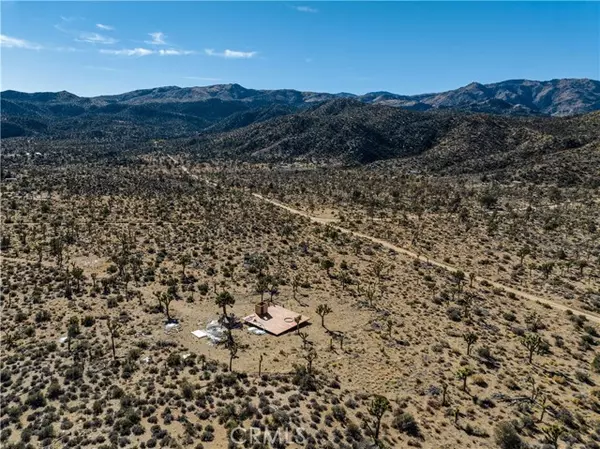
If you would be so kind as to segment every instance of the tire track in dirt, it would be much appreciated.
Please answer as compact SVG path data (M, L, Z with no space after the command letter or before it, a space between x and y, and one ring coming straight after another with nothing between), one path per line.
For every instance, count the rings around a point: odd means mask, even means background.
M293 214L302 216L316 223L327 225L339 231L362 239L371 241L396 252L419 260L444 269L451 272L455 272L461 270L460 268L420 255L402 247L393 244L385 240L381 239L334 224L334 219L323 218L315 217L278 201L265 197L257 193L251 193L254 197L283 209ZM584 316L590 321L600 324L600 315L570 307L552 300L513 288L487 278L479 276L475 276L475 280L480 282L485 281L492 286L514 294L525 299L547 305L557 310L564 311L570 311L575 314Z
M303 211L296 209L281 202L266 197L258 193L250 192L250 195L262 201L278 207L291 213L308 219L312 222L326 225L346 234L379 244L398 253L405 255L444 269L451 272L455 272L461 270L461 268L444 263L418 254L405 248L395 245L385 240L343 227L335 224L336 219L315 217ZM529 301L537 302L546 305L563 312L570 311L574 314L580 315L585 317L590 321L600 325L600 315L590 312L570 307L552 300L508 286L496 281L476 275L474 279L479 282L485 281L491 286L513 294ZM198 176L190 173L186 167L171 156L167 155L174 163L179 163L182 170L196 180L201 180ZM206 180L206 184L212 187L217 187L216 183ZM462 270L467 274L468 271Z

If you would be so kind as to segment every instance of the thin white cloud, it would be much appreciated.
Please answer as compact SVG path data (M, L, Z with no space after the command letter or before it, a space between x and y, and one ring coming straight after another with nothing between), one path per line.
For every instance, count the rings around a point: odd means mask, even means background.
M70 29L71 25L75 22L79 21L84 19L82 17L72 16L60 16L60 23L53 25L56 29L66 34L76 34L76 31Z
M240 51L236 51L227 49L222 52L215 51L214 49L205 49L205 53L209 56L214 56L226 58L231 59L249 59L254 57L259 53L255 51L246 52Z
M300 12L309 13L318 13L318 9L307 6L296 6L293 8Z
M137 47L139 48L127 49L101 49L99 53L118 56L122 56L139 57L152 55L167 56L180 56L196 54L196 52L190 50L172 49L174 48L156 50L145 48Z
M109 31L113 31L114 29L114 27L109 25L98 23L97 22L96 27L102 30Z
M80 42L84 42L94 44L101 44L110 45L114 44L118 42L118 40L111 37L105 36L98 33L82 33L76 40Z
M187 50L174 49L170 48L172 49L164 49L158 50L158 54L162 56L174 56L189 55L197 53L195 51Z
M1 34L0 35L0 47L9 48L17 48L31 50L40 50L43 48L41 45L22 39L11 37Z
M221 81L221 78L204 77L192 76L184 76L183 78L185 79L199 81L203 81L214 82Z
M61 14L60 19L64 22L71 22L82 19L80 18L82 17L72 16L62 16Z
M149 36L151 36L152 40L148 41L143 41L147 44L152 45L167 45L166 40L165 42L166 35L162 32L154 32L152 33L148 33Z
M132 49L121 49L117 50L107 49L101 49L99 53L119 56L132 56L139 57L151 55L156 52L152 50L144 48L136 48Z

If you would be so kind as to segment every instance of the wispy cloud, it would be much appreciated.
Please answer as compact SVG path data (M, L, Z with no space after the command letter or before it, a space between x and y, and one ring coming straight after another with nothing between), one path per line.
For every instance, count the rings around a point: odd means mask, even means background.
M139 48L127 49L101 49L99 53L118 56L122 56L139 57L152 55L167 56L182 56L196 54L197 52L190 50L175 49L173 48L156 50L145 48L137 47Z
M82 19L81 17L75 16L62 16L61 14L60 19L64 22L71 22L76 21Z
M296 6L293 8L300 12L309 13L318 13L318 9L312 7L306 6Z
M205 49L205 53L209 56L214 56L226 58L231 59L249 59L254 57L259 53L255 51L246 52L240 51L236 51L227 49L221 52L216 51L213 49Z
M201 81L214 82L221 81L221 78L204 77L192 76L184 76L183 78L185 79L197 81Z
M118 40L111 37L105 36L98 33L82 33L76 40L80 42L84 42L94 44L101 44L110 45L114 44L118 42Z
M60 23L54 25L55 28L60 31L67 34L72 34L77 33L70 28L74 22L84 20L80 17L74 16L60 16Z
M114 27L109 25L98 23L97 22L96 27L102 30L109 31L113 31L114 29Z
M143 48L135 48L133 49L120 49L116 50L110 49L101 49L99 53L119 56L132 56L139 57L151 55L155 52L149 49Z
M152 33L148 33L149 36L151 36L152 40L148 41L143 41L147 44L152 45L167 45L166 40L165 42L166 35L162 32L154 32Z
M39 50L61 52L76 52L82 51L73 47L57 46L47 43L43 45L22 39L21 39L0 34L0 47L7 48L12 48L30 50Z
M0 33L0 47L9 48L17 48L31 50L40 50L43 48L41 45L22 39L7 36Z
M157 51L157 53L162 56L174 56L191 55L196 53L197 52L191 50L169 49L162 49Z

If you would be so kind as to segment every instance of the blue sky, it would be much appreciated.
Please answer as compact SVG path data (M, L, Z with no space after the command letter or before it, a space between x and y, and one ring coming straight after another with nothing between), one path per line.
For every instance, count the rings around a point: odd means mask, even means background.
M404 94L410 94L448 90L476 81L486 83L509 79L600 78L600 3L516 2L250 2L9 2L1 1L1 88L28 91L68 91L85 96L124 92L136 89L168 85L189 86L236 82L250 88L292 88L302 90L361 93L384 90Z

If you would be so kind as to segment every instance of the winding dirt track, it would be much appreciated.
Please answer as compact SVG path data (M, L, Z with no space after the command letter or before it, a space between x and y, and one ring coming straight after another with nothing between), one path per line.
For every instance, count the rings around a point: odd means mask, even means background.
M332 219L315 217L277 201L265 197L257 193L251 193L254 197L283 209L293 214L299 215L309 219L313 222L327 225L341 232L352 235L359 238L371 241L396 252L413 258L417 258L432 265L443 268L451 272L458 271L460 268L420 255L381 239L334 224ZM562 311L570 311L578 315L583 315L590 321L600 324L600 315L570 307L552 300L519 290L477 275L474 279L480 282L484 280L492 286L514 294L525 299L543 304L548 305L555 309Z
M408 256L447 270L453 272L460 270L460 268L420 255L409 250L395 245L389 242L363 233L339 226L335 224L335 219L327 218L314 217L303 211L291 207L283 203L266 197L257 193L250 193L253 197L278 207L296 215L304 217L315 223L327 225L341 232L379 244L398 253ZM485 280L488 284L492 286L514 294L524 299L547 305L559 311L570 311L577 315L585 316L589 321L600 324L600 315L594 313L573 308L549 299L516 289L484 277L475 276L475 280L480 282ZM172 161L179 164L182 170L196 180L201 180L198 176L189 172L185 166L169 155L168 156ZM216 187L215 183L205 180L206 184L212 187Z

